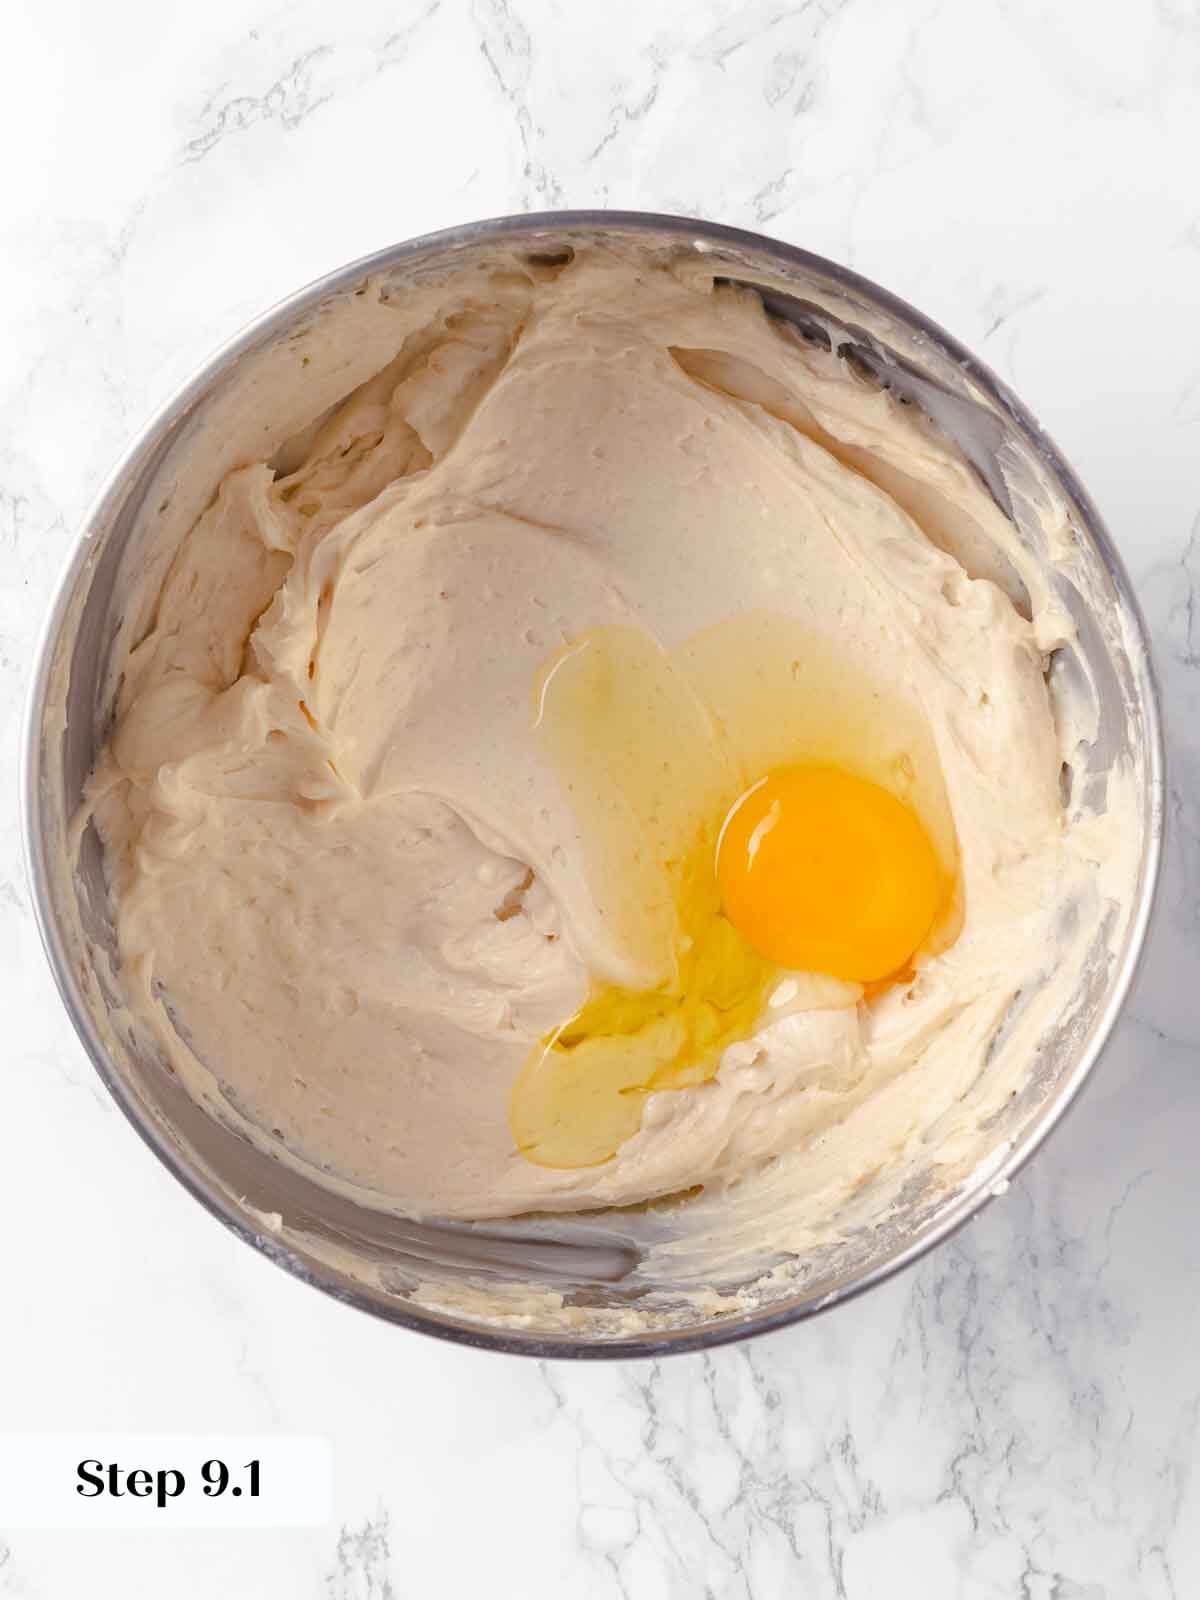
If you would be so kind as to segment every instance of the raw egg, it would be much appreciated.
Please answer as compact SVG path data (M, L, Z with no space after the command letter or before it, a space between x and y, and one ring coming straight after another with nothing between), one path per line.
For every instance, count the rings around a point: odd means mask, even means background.
M590 892L608 938L637 984L598 974L584 1008L532 1052L514 1085L509 1120L517 1149L535 1164L572 1169L602 1163L639 1129L647 1095L704 1083L715 1075L726 1046L753 1033L781 976L794 971L845 980L843 1004L853 1004L898 973L947 921L956 862L954 828L932 737L918 707L844 658L835 641L789 618L755 613L715 625L668 652L637 627L604 626L582 634L547 662L533 688L534 722L542 748L572 803Z
M723 912L754 949L780 967L822 973L867 985L901 971L927 936L945 900L946 885L931 840L914 811L882 787L837 767L803 765L775 770L750 788L735 805L724 824L717 853L717 875Z

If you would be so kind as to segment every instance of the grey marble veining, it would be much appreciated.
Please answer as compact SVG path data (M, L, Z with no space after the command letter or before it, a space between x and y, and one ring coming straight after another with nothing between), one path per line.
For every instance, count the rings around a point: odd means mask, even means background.
M347 1600L486 1593L538 1596L1030 1600L1189 1600L1200 1593L1200 1230L1200 349L1200 208L1192 173L1200 132L1200 11L1192 1L983 0L969 6L878 0L656 0L585 7L560 0L217 0L179 15L139 0L99 7L21 0L6 15L0 130L6 155L0 277L0 997L8 1043L0 1099L7 1295L0 1354L4 1428L325 1432L336 1458L336 1525L303 1533L67 1536L0 1531L0 1596L316 1596ZM1060 441L1102 508L1134 576L1158 649L1170 735L1170 834L1162 901L1136 994L1083 1100L1025 1174L956 1239L902 1278L818 1322L712 1355L613 1367L509 1362L403 1335L314 1296L230 1239L162 1173L106 1099L58 1007L34 932L19 860L14 770L21 698L42 611L83 507L133 430L237 323L311 276L391 240L482 215L591 204L678 211L763 229L855 265L917 303L995 365Z

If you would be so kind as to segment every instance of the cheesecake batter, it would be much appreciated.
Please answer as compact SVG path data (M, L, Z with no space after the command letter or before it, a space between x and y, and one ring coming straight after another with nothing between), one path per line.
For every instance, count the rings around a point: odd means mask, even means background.
M870 1176L987 1115L1023 1082L1042 1036L1059 1018L1131 886L1132 786L1112 772L1106 805L1082 809L1065 770L1089 727L1047 694L1046 662L1074 629L1047 576L962 458L913 410L767 314L753 292L595 248L558 263L507 258L429 291L385 366L265 461L246 456L129 609L145 621L124 657L114 732L88 787L112 889L126 1005L195 1092L284 1157L411 1215L472 1218L628 1204L703 1185L711 1196L759 1182L802 1233ZM530 696L555 654L595 628L631 630L679 660L731 626L750 642L789 629L815 640L846 677L885 683L922 749L931 829L957 876L956 934L882 994L812 973L783 975L709 1081L649 1095L639 1125L608 1160L572 1169L538 1165L514 1147L512 1092L530 1052L580 1010L597 981L643 988L662 979L654 946L616 912L587 817L537 727Z

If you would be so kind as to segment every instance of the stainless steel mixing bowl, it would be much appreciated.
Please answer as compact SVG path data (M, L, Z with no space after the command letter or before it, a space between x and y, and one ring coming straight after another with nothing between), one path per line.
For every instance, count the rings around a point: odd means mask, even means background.
M610 212L566 212L477 223L402 244L341 268L264 315L216 355L154 418L110 477L88 516L48 617L28 699L22 807L29 872L41 932L67 1010L102 1079L130 1120L175 1178L233 1231L307 1282L397 1323L474 1345L544 1356L628 1356L709 1346L795 1321L846 1299L913 1261L979 1209L1027 1159L1062 1115L1095 1062L1125 998L1141 949L1156 882L1162 830L1162 754L1157 695L1142 623L1125 571L1095 509L1067 464L1025 408L980 362L922 315L856 274L796 248L740 231L681 218ZM678 1223L687 1206L489 1225L420 1225L356 1203L270 1157L195 1104L160 1061L131 1048L120 1032L119 999L106 958L114 943L97 837L90 829L73 859L67 831L112 712L109 653L122 606L121 575L182 477L200 436L223 428L295 335L333 304L382 284L391 295L505 242L545 261L597 235L618 236L657 257L702 253L720 277L756 286L768 310L922 411L958 443L1001 508L1013 516L1013 474L1030 473L1060 496L1105 605L1104 619L1070 594L1079 628L1078 646L1100 700L1100 732L1088 759L1096 773L1121 752L1136 751L1142 777L1139 877L1119 957L1097 972L1079 1025L1040 1049L1027 1090L982 1135L977 1159L951 1183L916 1188L897 1215L868 1221L841 1243L795 1263L778 1286L705 1310L638 1272L647 1243Z

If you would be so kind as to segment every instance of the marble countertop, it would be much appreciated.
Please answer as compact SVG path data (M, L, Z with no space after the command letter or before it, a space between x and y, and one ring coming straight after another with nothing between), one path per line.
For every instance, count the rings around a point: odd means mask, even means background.
M19 0L4 12L0 344L0 1005L8 1048L0 1087L6 1312L0 1324L0 1425L6 1431L309 1432L332 1439L335 1519L327 1530L181 1534L0 1532L0 1597L275 1596L362 1600L458 1595L975 1600L1178 1600L1200 1594L1200 1228L1200 330L1200 11L1193 0L979 0L968 6L898 0L612 0L606 5L548 0L213 0L181 10L138 0ZM914 1270L835 1314L747 1345L655 1364L540 1365L457 1349L387 1327L314 1294L235 1241L172 1183L110 1103L62 1014L39 946L20 863L14 787L20 706L41 613L82 511L106 468L156 405L237 325L295 286L359 253L448 223L525 208L613 206L691 213L760 229L846 262L914 301L992 363L1039 415L1089 485L1124 552L1155 636L1171 740L1170 841L1160 910L1137 993L1081 1103L1004 1199Z

